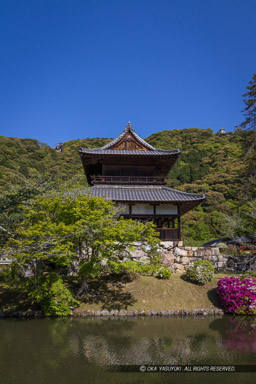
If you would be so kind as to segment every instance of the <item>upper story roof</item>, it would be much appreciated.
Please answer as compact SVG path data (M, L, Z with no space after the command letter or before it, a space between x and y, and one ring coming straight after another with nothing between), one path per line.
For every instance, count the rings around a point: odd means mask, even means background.
M118 137L114 139L110 142L101 148L105 150L108 149L113 149L113 147L117 146L127 135L127 133L130 133L129 137L133 136L134 139L144 147L148 149L149 150L156 150L156 148L155 148L149 144L138 135L135 131L132 125L131 125L129 121L128 123L124 130Z
M139 136L135 131L132 125L128 123L123 132L117 137L107 144L102 147L92 149L80 148L79 151L80 154L91 155L95 155L118 156L122 155L127 156L165 156L177 157L181 153L181 149L169 150L164 150L158 149L152 146Z

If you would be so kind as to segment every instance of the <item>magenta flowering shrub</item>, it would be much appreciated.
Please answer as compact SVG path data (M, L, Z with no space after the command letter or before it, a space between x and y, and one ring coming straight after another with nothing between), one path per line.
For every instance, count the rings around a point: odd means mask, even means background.
M256 314L256 278L250 277L245 277L241 275L237 276L226 277L219 280L217 284L218 286L218 292L221 306L225 309L226 313L237 314Z

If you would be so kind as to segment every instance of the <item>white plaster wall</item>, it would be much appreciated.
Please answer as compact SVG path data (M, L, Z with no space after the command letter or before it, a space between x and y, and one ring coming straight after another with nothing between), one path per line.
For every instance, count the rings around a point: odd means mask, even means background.
M169 204L160 204L156 206L156 214L176 214L178 213L177 206Z
M132 205L132 214L137 214L148 215L152 215L154 211L153 210L153 206L149 204L134 204L136 205Z

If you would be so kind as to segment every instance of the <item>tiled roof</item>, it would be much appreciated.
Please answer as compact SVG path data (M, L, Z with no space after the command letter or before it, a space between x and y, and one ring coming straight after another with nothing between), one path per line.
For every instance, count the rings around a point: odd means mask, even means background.
M138 142L148 149L152 151L153 151L157 148L155 148L149 144L138 135L134 130L133 126L129 123L128 124L120 135L104 146L103 145L102 149L108 149L112 147L112 146L116 144L125 136L127 132L131 132L133 136L137 139Z
M102 155L136 155L147 156L172 155L178 154L182 151L178 149L176 150L161 150L157 149L153 151L129 150L116 150L106 149L106 150L102 148L88 149L84 148L80 148L79 151L81 153L91 154Z
M91 195L99 197L105 197L110 200L115 201L150 202L191 202L196 201L200 202L205 199L205 195L203 194L187 193L163 186L126 186L102 185L98 185L91 188Z
M79 153L100 155L127 155L132 156L130 155L153 156L157 156L162 155L160 156L168 155L166 156L174 155L178 155L181 153L181 149L171 150L164 150L158 149L154 147L149 144L144 140L135 132L133 127L128 122L128 124L122 133L118 137L114 139L110 142L102 147L98 148L91 149L81 148L79 149ZM148 149L146 150L122 150L110 149L117 143L125 136L127 132L131 132L131 133L141 145Z

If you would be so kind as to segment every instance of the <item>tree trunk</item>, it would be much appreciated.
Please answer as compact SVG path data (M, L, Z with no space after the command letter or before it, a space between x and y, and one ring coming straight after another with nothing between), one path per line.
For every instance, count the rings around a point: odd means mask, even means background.
M80 288L75 298L77 299L80 295L88 290L88 285L85 277L84 277L81 284Z

